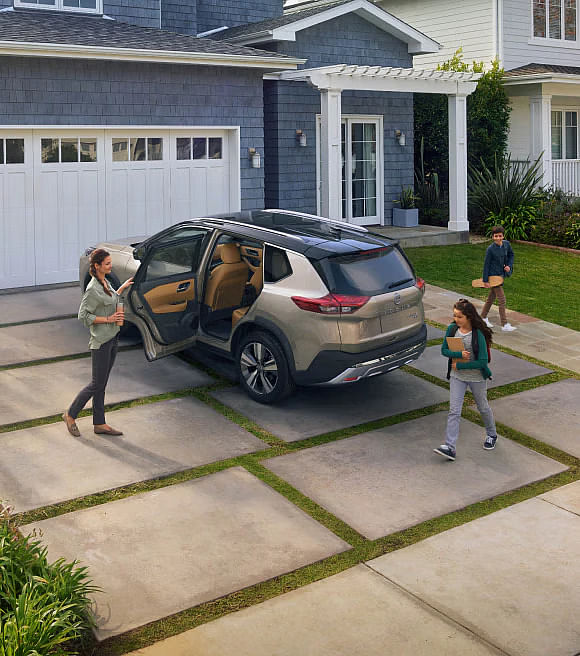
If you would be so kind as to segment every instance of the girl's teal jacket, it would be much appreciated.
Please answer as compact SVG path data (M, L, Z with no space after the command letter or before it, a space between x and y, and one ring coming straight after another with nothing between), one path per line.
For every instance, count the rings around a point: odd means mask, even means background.
M466 362L457 362L455 367L459 370L464 369L481 369L484 380L493 377L488 365L488 360L487 345L484 334L479 330L477 330L478 347L477 352L477 359ZM448 326L446 334L441 347L441 352L444 357L451 358L461 358L463 353L449 350L447 342L447 337L453 336L458 328L454 322ZM475 356L475 348L474 353Z

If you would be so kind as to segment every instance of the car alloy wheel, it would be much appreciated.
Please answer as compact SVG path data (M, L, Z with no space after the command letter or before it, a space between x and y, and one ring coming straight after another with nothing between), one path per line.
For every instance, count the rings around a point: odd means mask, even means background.
M263 343L253 341L246 344L242 350L240 357L240 367L242 375L246 384L254 393L259 395L270 394L274 391L277 385L279 376L278 365L272 352Z
M281 345L273 335L264 331L255 331L242 338L236 353L236 359L239 379L242 387L251 398L260 403L268 404L278 401L292 393L294 389L294 383L291 376L287 358Z

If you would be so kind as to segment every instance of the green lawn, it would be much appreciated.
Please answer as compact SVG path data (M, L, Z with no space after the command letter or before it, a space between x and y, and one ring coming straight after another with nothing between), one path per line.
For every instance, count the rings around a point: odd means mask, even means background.
M576 330L580 330L580 255L516 243L512 245L515 255L513 276L506 281L504 286L508 308ZM488 290L471 288L471 279L481 278L485 251L491 240L483 244L464 244L448 246L438 246L404 249L419 275L431 284L485 300Z

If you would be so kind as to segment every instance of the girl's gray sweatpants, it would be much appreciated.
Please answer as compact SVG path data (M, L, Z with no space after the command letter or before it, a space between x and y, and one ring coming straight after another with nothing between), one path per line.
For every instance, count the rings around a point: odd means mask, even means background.
M465 393L468 387L469 387L475 399L479 411L483 419L487 436L496 436L496 430L495 423L492 411L487 400L487 386L485 381L477 382L466 382L451 376L450 381L450 407L447 424L446 439L446 444L455 449L459 433L460 420Z

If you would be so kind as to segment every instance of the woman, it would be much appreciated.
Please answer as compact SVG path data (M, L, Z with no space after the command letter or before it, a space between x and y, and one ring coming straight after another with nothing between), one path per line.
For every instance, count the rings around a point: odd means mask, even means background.
M449 325L441 349L442 355L449 358L450 402L445 444L433 450L449 460L455 460L461 414L465 392L469 386L485 425L487 435L483 445L483 449L490 450L494 448L497 440L496 428L492 411L487 400L487 379L491 378L491 372L488 366L488 348L492 341L492 331L483 321L473 304L462 298L453 307L453 323ZM464 348L460 351L450 350L446 339L453 336L461 338Z
M79 393L63 416L70 434L76 437L81 436L75 419L92 396L93 400L93 417L94 433L117 436L122 435L121 431L116 430L106 423L104 407L105 388L116 357L120 327L117 323L121 324L124 319L124 311L117 309L118 297L132 284L132 278L128 279L116 292L105 278L112 270L112 258L106 250L99 248L92 252L90 258L90 273L92 277L82 299L77 318L84 323L90 331L89 345L92 361L92 381Z

